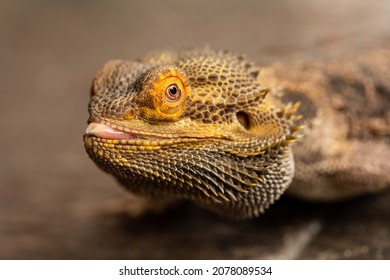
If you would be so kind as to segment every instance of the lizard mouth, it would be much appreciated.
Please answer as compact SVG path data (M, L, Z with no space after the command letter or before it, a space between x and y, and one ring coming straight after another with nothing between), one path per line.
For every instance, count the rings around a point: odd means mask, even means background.
M141 133L130 131L128 131L123 128L117 126L113 127L108 124L103 123L94 121L89 123L86 129L85 135L89 137L94 137L102 139L111 140L123 140L128 142L153 140L156 141L165 141L173 138L160 135L154 135Z
M93 136L104 139L121 140L125 140L137 139L141 138L134 134L116 129L115 129L104 124L95 122L91 122L86 129L86 135L91 136Z

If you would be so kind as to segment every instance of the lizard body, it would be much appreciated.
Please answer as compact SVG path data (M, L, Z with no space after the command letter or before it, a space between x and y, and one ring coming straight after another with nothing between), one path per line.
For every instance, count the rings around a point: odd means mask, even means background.
M329 200L348 197L369 191L383 188L389 184L390 166L382 157L378 158L376 153L389 153L388 115L387 110L373 105L374 110L364 106L366 95L357 89L364 102L351 98L357 104L358 111L346 109L342 106L348 104L348 93L341 94L338 100L333 101L333 91L329 93L330 83L340 80L341 90L352 88L348 77L359 85L366 86L365 73L352 72L348 69L338 69L337 64L306 65L302 63L275 64L260 70L240 56L208 49L196 49L182 52L160 52L150 53L136 62L117 60L108 62L96 75L93 82L89 106L90 120L84 139L86 151L99 167L112 174L131 192L159 201L169 198L187 199L221 214L236 218L248 218L258 216L284 193L294 177L294 153L296 165L295 179L290 189L291 193L308 199ZM368 116L381 116L375 119L385 122L371 124L376 133L367 133L367 129L350 129L347 122L349 115L359 128L361 123L368 126ZM379 96L375 90L373 102L388 102L389 87L384 79L379 82L368 77L366 82L382 86L387 92ZM302 102L303 122L295 113L298 106ZM303 130L306 135L292 150L291 143L301 136ZM364 154L356 153L361 146L367 145ZM390 73L387 69L373 69L380 73ZM326 80L324 72L335 76ZM356 118L361 108L364 112L361 118ZM307 127L302 130L302 122ZM331 102L339 103L338 107Z
M295 145L293 149L296 163L296 168L293 182L289 188L289 193L307 199L319 201L330 201L344 199L367 193L377 192L390 186L390 48L371 48L344 53L340 56L319 58L314 59L302 58L295 59L287 63L275 63L270 68L264 69L262 80L272 81L273 85L267 85L283 89L282 101L300 101L302 105L300 109L303 119L305 137Z

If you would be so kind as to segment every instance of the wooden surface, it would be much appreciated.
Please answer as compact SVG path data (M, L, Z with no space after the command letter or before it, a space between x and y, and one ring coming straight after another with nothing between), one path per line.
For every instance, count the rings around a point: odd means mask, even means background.
M106 61L113 58L135 58L149 50L173 47L206 45L245 54L258 61L265 57L277 57L339 43L349 40L390 38L390 1L354 1L350 0L314 1L192 1L183 6L182 1L161 1L124 1L36 1L32 2L0 1L0 197L0 259L7 259L258 259L390 259L390 192L336 204L312 204L284 197L259 219L238 222L226 220L186 203L172 208L160 215L148 215L135 220L127 218L123 204L125 193L112 178L98 170L88 158L82 145L82 135L86 127L88 94L93 73Z

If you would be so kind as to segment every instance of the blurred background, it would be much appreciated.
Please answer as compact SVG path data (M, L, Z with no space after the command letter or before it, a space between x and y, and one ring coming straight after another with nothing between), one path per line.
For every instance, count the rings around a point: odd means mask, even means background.
M237 53L244 53L256 62L265 58L279 59L292 54L344 43L348 41L370 42L379 39L390 40L390 0L329 0L325 1L293 0L260 1L206 0L183 1L177 0L96 1L0 0L0 259L7 259L225 259L279 259L390 259L390 193L370 196L343 203L322 205L303 202L284 197L260 218L241 222L229 221L187 204L169 210L161 215L148 215L135 220L127 219L121 203L125 193L111 177L98 170L84 152L82 137L86 126L89 89L94 73L107 60L117 58L135 59L149 50L208 45L217 49L227 49Z

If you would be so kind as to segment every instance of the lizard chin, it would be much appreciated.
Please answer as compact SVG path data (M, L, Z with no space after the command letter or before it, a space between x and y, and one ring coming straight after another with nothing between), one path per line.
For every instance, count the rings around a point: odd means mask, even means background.
M128 132L121 131L108 126L100 123L92 122L91 122L86 129L86 134L89 136L93 136L105 139L120 140L127 140L139 138L137 136Z

